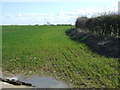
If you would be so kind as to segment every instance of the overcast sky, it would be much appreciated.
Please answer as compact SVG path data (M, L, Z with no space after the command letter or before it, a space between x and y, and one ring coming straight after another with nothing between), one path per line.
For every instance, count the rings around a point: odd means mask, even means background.
M16 25L21 24L28 24L26 25L33 24L46 24L46 22L50 22L52 24L74 24L76 20L77 17L81 16L85 16L90 17L95 15L99 15L100 13L112 11L117 11L118 9L118 1L120 0L1 0L0 2L0 6L2 6L2 8L0 10L2 9L2 13L0 16L0 18L2 14L2 24Z

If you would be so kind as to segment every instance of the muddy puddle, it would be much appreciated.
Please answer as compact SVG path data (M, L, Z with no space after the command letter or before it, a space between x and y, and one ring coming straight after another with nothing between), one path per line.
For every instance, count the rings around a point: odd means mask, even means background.
M4 78L8 79L12 79L19 80L25 82L30 83L34 86L36 87L34 88L68 88L68 85L67 85L63 82L55 79L51 77L45 77L35 76L29 77L17 76L7 77L9 76L4 76Z

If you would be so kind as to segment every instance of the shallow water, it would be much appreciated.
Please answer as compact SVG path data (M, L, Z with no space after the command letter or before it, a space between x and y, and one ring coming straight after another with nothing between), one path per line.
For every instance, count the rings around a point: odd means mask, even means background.
M68 85L67 85L63 82L55 79L51 77L42 77L38 76L26 77L28 78L21 76L15 76L11 77L4 77L8 79L13 79L22 81L30 83L37 88L68 88Z

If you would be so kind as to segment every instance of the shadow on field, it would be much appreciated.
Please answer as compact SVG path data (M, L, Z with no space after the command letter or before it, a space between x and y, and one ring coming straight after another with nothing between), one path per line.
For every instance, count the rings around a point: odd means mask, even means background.
M84 43L88 46L89 46L91 50L98 53L99 54L103 55L107 57L111 57L118 58L120 57L118 53L119 53L119 45L120 43L119 38L111 37L100 35L96 35L92 33L88 32L86 32L86 33L74 28L72 29L71 29L67 31L66 32L67 35L71 37L71 39L76 41Z

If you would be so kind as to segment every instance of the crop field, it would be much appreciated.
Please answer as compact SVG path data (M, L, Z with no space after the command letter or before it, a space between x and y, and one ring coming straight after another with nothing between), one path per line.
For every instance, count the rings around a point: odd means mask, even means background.
M67 83L70 87L79 88L88 88L95 87L99 88L103 87L111 88L115 88L119 86L119 77L118 66L119 64L116 58L107 58L104 56L99 55L96 53L91 51L85 44L76 42L70 39L70 37L65 34L65 31L69 29L75 27L73 26L24 26L20 25L22 26L17 25L19 26L2 26L2 61L3 73L6 74L14 74L12 75L18 74L22 74L30 76L31 75L44 75L51 76L59 80L62 80Z

